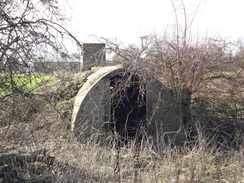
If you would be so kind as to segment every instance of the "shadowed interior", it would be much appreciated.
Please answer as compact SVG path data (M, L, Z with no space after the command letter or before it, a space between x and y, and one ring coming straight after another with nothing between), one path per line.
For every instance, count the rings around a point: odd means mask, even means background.
M138 76L129 76L124 77L117 75L111 79L110 86L112 95L111 102L111 119L112 123L111 128L117 132L120 136L127 138L133 138L139 134L140 134L139 130L142 125L145 124L146 116L146 98L145 91L140 86L139 80ZM127 86L126 83L131 83Z

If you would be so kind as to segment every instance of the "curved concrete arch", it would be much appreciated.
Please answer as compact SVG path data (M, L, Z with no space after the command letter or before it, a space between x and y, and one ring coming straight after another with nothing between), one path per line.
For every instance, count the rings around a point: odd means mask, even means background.
M75 99L71 124L71 130L79 137L83 136L90 137L97 133L106 133L111 131L111 124L114 124L111 112L114 109L111 100L111 88L114 88L111 84L111 79L119 74L122 69L121 64L116 66L108 66L96 68L95 72L89 76L86 82L79 91ZM142 118L146 118L146 129L145 130L149 136L153 137L154 141L161 142L163 139L168 141L169 140L173 143L179 143L182 139L182 115L180 115L178 111L180 106L176 105L170 89L166 87L163 83L156 79L153 79L145 83L145 92L146 94L144 102L146 106L143 112ZM121 117L122 121L127 124L128 121L125 122L123 116L128 116L133 114L131 113L118 111L117 119ZM134 107L130 110L137 110L140 108ZM136 113L140 117L140 113ZM131 121L136 119L134 117ZM126 104L126 101L122 101ZM133 102L132 99L129 100Z
M88 77L86 82L79 91L75 99L72 116L71 129L76 135L80 135L82 133L86 134L87 133L92 134L96 129L101 128L100 126L107 122L108 118L106 111L106 106L108 106L108 92L110 85L110 78L114 76L123 68L120 64L115 66L109 66L94 68L95 72Z

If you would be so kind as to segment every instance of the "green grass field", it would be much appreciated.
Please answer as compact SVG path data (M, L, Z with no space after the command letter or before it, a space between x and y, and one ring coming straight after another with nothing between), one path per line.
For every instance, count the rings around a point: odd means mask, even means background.
M215 78L223 78L228 77L232 77L236 74L233 72L208 72L208 73L204 75L204 79Z
M1 92L7 92L15 88L22 89L31 90L36 88L46 82L50 82L50 81L54 80L54 77L44 76L38 76L20 75L5 75L1 74L0 76L0 80Z

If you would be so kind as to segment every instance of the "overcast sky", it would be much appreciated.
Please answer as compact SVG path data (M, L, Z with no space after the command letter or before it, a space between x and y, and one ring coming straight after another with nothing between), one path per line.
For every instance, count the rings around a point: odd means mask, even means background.
M161 33L168 27L173 26L175 18L171 0L65 0L68 3L66 12L72 19L68 28L81 42L93 42L97 40L92 36L111 38L116 38L125 43L125 44L134 43L139 43L139 37L154 33ZM244 26L243 22L244 18L244 0L202 0L193 24L193 30L201 34L216 35L232 40L244 37ZM200 0L184 0L189 22L194 15ZM174 1L177 5L177 0Z

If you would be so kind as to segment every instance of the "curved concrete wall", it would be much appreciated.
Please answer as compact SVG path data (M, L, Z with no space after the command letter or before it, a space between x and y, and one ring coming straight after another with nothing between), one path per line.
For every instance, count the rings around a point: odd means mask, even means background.
M110 92L111 78L115 77L122 69L122 65L112 66L99 67L93 74L89 76L87 81L79 91L76 97L73 112L71 128L77 136L84 136L89 137L96 133L103 134L101 133L106 133L112 129L109 127L111 123L111 96ZM155 78L146 83L146 127L145 131L157 142L160 143L163 141L171 141L171 143L178 144L182 139L182 134L183 128L182 123L183 119L179 112L180 106L175 102L171 92L168 88Z
M71 126L71 130L77 135L84 135L96 133L97 131L102 129L101 127L108 123L109 118L107 110L109 110L109 96L110 78L117 74L122 68L121 64L116 66L111 66L101 67L95 68L96 71L91 75L88 78L86 82L79 91L75 99L72 117Z

